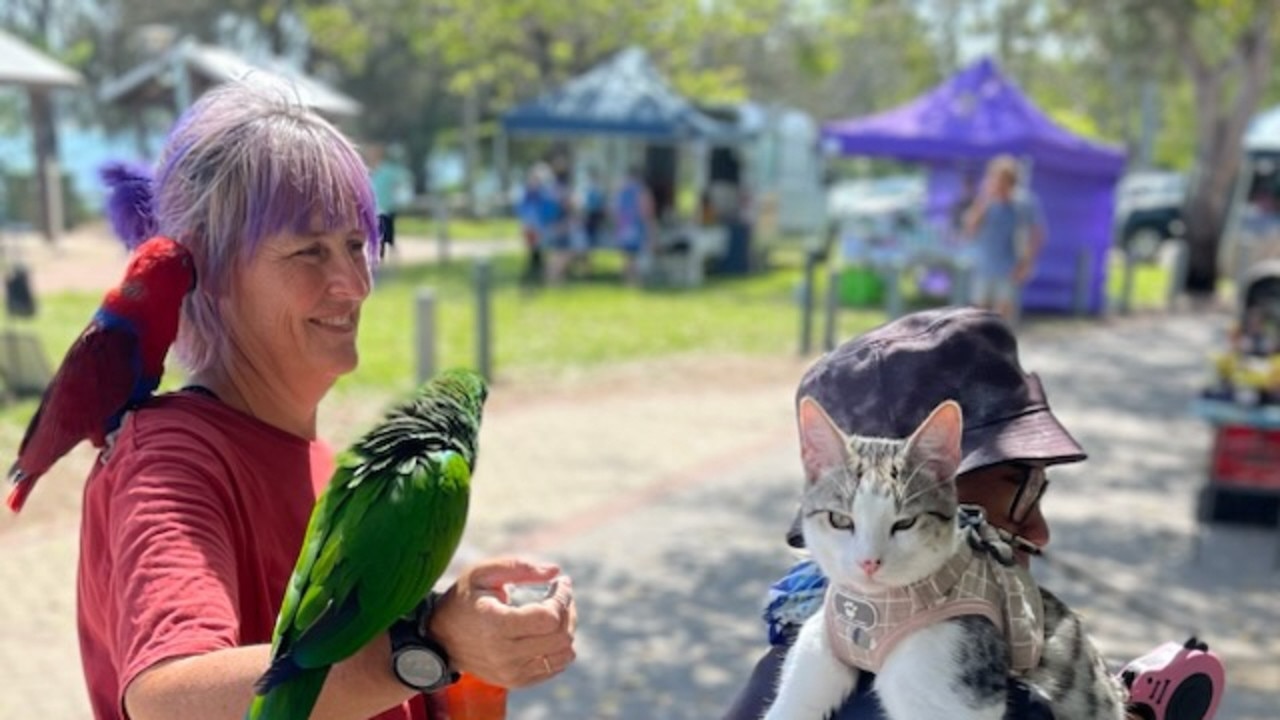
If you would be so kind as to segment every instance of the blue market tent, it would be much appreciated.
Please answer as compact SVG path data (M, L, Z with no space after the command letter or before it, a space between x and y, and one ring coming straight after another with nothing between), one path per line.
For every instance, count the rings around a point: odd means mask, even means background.
M675 92L653 65L644 49L630 46L560 87L512 109L502 116L503 129L510 134L539 134L569 136L596 135L615 135L650 141L671 141L695 138L730 139L736 134L733 126L715 119L699 110L687 99Z
M1001 152L1016 155L1031 162L1031 186L1043 209L1048 238L1038 268L1023 297L1024 308L1045 310L1073 310L1079 258L1089 258L1088 308L1098 313L1104 304L1107 258L1114 212L1114 187L1126 164L1123 151L1078 137L1056 124L1003 75L993 61L985 58L963 69L932 90L903 105L871 116L828 122L823 127L824 142L839 154L892 157L930 167L930 212L948 206L957 195L961 172L972 174L987 159Z

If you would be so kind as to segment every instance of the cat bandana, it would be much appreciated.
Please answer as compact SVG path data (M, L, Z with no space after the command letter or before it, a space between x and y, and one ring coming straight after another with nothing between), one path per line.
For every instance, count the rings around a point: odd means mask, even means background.
M1029 670L1038 664L1043 644L1043 613L1038 588L1028 573L1018 565L1005 566L986 552L976 553L968 543L961 543L960 551L933 575L907 586L870 594L833 583L828 586L824 602L826 629L833 653L849 666L878 673L884 661L900 641L919 629L947 619L969 615L986 617L1005 633L1014 672Z

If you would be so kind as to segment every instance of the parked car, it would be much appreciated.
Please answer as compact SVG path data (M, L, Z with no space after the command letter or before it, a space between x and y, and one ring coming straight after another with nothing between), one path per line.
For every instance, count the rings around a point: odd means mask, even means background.
M1160 247L1165 241L1183 236L1185 229L1182 212L1187 186L1186 176L1182 173L1149 171L1134 173L1122 178L1116 190L1116 219L1120 247L1128 252L1133 259L1139 262L1154 262L1158 256Z

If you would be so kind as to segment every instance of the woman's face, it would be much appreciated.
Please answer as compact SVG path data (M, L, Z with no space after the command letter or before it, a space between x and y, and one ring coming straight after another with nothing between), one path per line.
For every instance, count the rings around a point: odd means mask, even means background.
M1039 547L1047 545L1050 539L1049 529L1039 506L1037 488L1029 488L1019 495L1019 489L1030 480L1034 466L1024 464L1005 463L986 467L964 474L957 483L957 496L960 503L981 505L984 509L986 517L991 524L1017 535ZM1019 500L1019 505L1027 504L1029 508L1019 508L1020 518L1013 517L1015 500Z
M371 277L366 252L367 238L358 226L298 233L286 232L265 239L249 261L236 267L226 314L233 352L248 362L257 374L287 383L331 383L356 367L358 360L356 341L361 306L371 290Z

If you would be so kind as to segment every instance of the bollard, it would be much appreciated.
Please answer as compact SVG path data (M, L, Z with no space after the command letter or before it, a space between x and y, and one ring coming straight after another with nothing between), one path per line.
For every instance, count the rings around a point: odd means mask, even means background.
M446 264L450 258L449 215L448 199L442 194L438 194L434 197L433 206L437 227L438 261Z
M423 288L418 291L415 300L416 333L417 381L420 385L433 376L436 368L435 338L435 292L428 288Z
M1169 283L1167 291L1166 305L1167 311L1174 311L1177 306L1178 299L1184 291L1189 271L1189 245L1185 239L1171 239L1162 244L1162 260L1167 259L1167 266L1169 270Z
M1073 304L1076 316L1086 316L1089 312L1093 275L1093 248L1083 247L1077 257Z
M816 252L806 250L805 257L804 274L801 288L800 355L807 356L811 348L815 273L817 261Z
M1123 259L1122 283L1119 310L1120 315L1128 315L1131 310L1132 297L1134 286L1134 277L1135 265L1132 251L1126 246L1120 251Z
M950 301L952 306L959 307L971 304L971 293L970 288L972 269L968 263L962 259L956 258L951 261L951 294Z
M835 348L836 325L839 302L839 269L835 263L830 263L829 268L826 301L824 331L824 341L823 346L825 351L829 351Z
M486 381L492 381L491 304L491 266L489 258L480 258L476 260L473 273L476 297L476 332L477 370Z
M882 272L886 285L885 312L888 320L896 319L904 314L904 302L901 287L902 270L896 262L890 261Z

